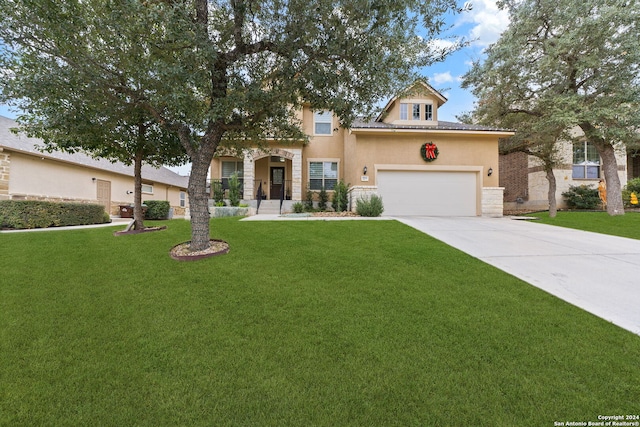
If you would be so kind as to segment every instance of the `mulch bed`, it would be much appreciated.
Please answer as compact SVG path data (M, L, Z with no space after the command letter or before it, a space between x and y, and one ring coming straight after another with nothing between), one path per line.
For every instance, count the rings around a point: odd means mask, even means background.
M173 247L170 251L171 258L180 261L194 261L219 255L225 254L229 252L229 244L225 241L217 239L211 239L209 243L209 247L200 251L190 251L190 241L179 244Z

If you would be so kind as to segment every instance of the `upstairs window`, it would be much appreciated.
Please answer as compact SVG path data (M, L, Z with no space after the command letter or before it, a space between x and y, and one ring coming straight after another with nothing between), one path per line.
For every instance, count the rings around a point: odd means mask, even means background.
M432 120L433 120L433 108L432 104L425 104L425 120L429 121Z
M332 113L324 111L320 111L318 112L314 112L314 135L331 135L333 126L332 125Z
M598 179L600 176L600 158L595 146L591 143L584 141L585 142L573 143L573 153L572 176L573 179Z
M408 105L410 104L402 103L400 105L400 120L408 120Z
M309 176L310 190L320 190L324 187L325 190L333 190L337 184L338 174L338 162L309 162Z
M420 108L420 104L413 104L412 113L412 120L421 120Z

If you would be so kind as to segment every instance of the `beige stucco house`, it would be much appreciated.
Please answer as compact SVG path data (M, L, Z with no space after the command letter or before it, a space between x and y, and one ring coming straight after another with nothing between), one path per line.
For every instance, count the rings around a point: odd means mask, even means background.
M103 159L95 159L82 153L42 152L37 148L43 145L41 140L12 133L10 128L15 128L19 125L13 120L0 116L0 200L35 200L58 201L102 204L110 215L116 216L120 214L120 205L129 205L133 203L134 177L133 166L127 166L119 162L113 163ZM168 200L173 210L173 217L184 217L188 202L187 190L188 178L181 176L164 167L155 168L144 164L142 171L143 185L143 200Z
M498 140L513 134L509 131L487 127L439 121L438 109L448 100L425 82L419 82L409 91L411 95L390 100L379 117L372 121L356 121L349 129L342 127L335 116L329 112L314 111L310 105L299 112L304 131L310 136L309 143L282 143L274 140L266 150L254 148L245 152L243 157L216 156L211 164L211 179L225 181L236 171L243 179L243 199L255 203L260 186L268 199L279 199L282 190L288 203L303 200L308 189L318 191L323 187L330 192L338 181L342 180L349 185L351 201L372 192L382 197L386 215L491 216L501 216L503 211L503 189L499 187Z

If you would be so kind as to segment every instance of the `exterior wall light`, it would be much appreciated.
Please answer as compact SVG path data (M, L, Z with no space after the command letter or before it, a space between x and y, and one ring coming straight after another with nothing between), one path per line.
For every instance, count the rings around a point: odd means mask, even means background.
M363 174L366 175L368 170L366 164L363 169Z
M493 172L493 169L490 167L488 170L488 176L491 176Z
M92 177L92 181L95 182L97 179L98 178Z

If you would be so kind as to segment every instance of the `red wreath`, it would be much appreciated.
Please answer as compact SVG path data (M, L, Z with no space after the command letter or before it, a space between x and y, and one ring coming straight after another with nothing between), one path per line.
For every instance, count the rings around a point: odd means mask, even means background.
M423 159L428 162L434 161L438 156L439 152L437 147L435 144L431 142L427 142L421 146L421 154Z

